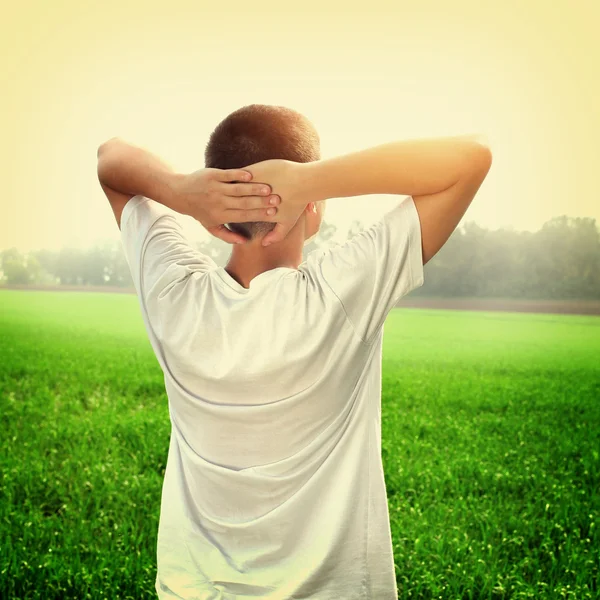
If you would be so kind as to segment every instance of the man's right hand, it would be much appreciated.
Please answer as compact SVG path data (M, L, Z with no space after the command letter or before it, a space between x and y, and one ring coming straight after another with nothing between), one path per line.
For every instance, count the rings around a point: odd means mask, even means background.
M276 222L276 227L263 238L262 242L263 246L282 241L294 226L306 207L308 203L322 199L314 197L314 193L308 184L307 169L310 163L301 163L279 159L271 159L243 167L243 170L252 173L252 183L264 183L270 185L273 194L278 195L281 199L277 212L269 221Z

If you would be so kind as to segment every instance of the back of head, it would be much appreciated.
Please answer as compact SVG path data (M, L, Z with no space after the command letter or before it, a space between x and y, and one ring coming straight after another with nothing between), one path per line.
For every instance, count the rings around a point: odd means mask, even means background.
M280 159L303 163L320 160L320 141L317 131L309 120L301 114L287 107L256 104L252 104L241 108L227 116L215 129L211 135L205 150L205 168L237 169L270 159ZM230 229L250 239L267 233L275 227L275 223L266 222L228 223Z

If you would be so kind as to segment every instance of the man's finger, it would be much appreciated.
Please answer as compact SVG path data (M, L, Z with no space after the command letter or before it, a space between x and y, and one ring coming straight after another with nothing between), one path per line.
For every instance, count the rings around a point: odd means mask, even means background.
M233 244L236 243L244 243L248 240L241 235L231 231L223 224L208 228L209 233L225 242Z
M252 174L248 171L236 169L231 169L227 170L223 170L219 172L220 178L221 181L228 182L238 181L243 182L252 180Z
M275 207L271 207L269 208L251 209L247 210L233 209L226 209L223 213L225 222L230 223L234 223L255 222L259 221L274 222L277 216ZM276 212L270 215L268 211L272 211L273 210Z
M272 206L278 206L281 202L280 196L249 196L233 197L227 196L225 199L225 205L226 209L236 209L240 210L259 209L263 207L266 209ZM273 203L270 199L274 199Z
M268 196L271 192L271 188L268 184L248 183L224 183L219 191L221 191L224 195L236 197L251 196Z

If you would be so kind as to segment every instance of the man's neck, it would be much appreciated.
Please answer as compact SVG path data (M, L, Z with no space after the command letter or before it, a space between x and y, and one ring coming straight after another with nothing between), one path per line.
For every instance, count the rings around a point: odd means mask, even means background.
M251 241L243 245L234 246L230 258L224 270L243 287L248 288L251 280L259 274L280 267L297 269L303 259L302 251L303 245L300 239L295 240L296 236L290 237L279 243L267 248L262 247L260 239Z

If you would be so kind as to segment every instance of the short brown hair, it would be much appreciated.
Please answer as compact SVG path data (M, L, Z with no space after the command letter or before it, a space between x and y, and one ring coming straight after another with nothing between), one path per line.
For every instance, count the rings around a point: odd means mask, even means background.
M318 133L310 121L303 115L294 110L281 106L254 104L242 107L229 115L215 128L205 148L205 168L238 169L263 161L273 159L281 159L303 163L320 160L320 141ZM227 223L231 230L251 239L260 234L266 234L274 228L275 223L265 222Z

